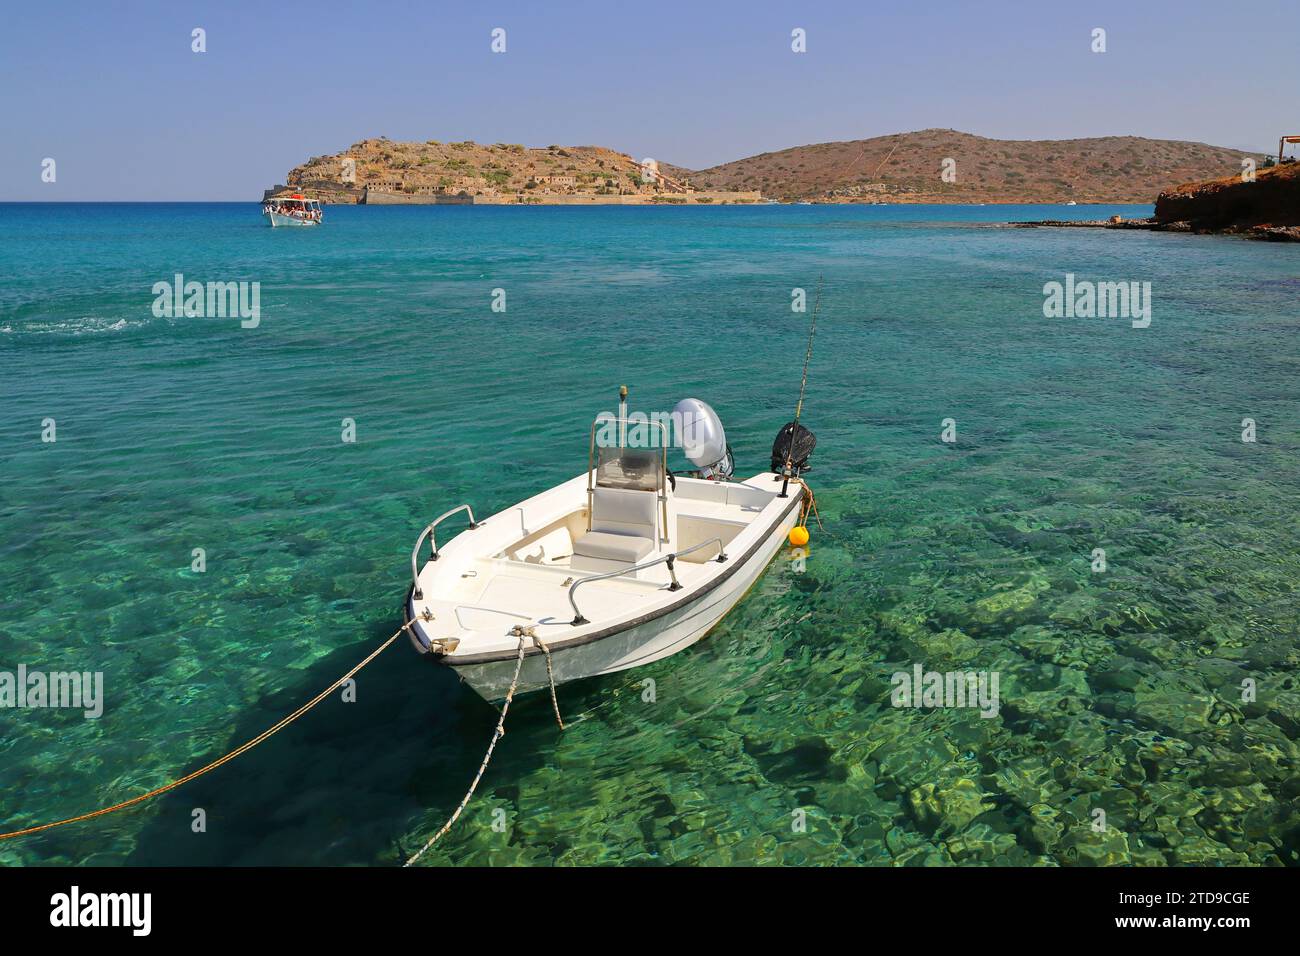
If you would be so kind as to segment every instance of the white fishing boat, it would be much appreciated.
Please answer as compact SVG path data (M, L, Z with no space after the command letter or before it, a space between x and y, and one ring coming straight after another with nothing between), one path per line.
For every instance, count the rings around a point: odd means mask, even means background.
M318 225L324 220L320 201L307 199L299 193L286 196L274 197L263 201L263 214L272 227L283 226L297 227Z
M697 470L677 476L668 469L667 448L673 443L668 423L627 415L625 389L621 390L618 416L599 416L591 427L586 472L480 521L466 503L445 513L421 531L411 555L412 582L403 611L416 650L453 669L486 700L506 698L519 666L518 693L631 668L667 657L695 644L740 601L801 520L809 492L798 475L806 469L816 438L796 420L783 427L774 446L772 468L742 481L732 480L732 457L720 422L710 406L692 398L680 402L669 419L680 433L682 449ZM435 538L442 523L463 512L470 526L441 547ZM431 557L419 563L425 539L430 542Z

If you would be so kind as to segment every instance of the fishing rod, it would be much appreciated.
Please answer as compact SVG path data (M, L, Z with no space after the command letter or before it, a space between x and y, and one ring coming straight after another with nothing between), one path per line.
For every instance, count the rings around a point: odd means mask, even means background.
M783 485L779 497L788 497L788 485L791 477L797 477L794 457L795 445L800 433L800 421L805 394L808 375L814 344L817 318L820 310L823 276L819 275L816 289L814 307L812 313L798 400L793 421L783 428L778 438L778 447L783 440L785 447L784 463L782 467ZM802 454L799 459L800 463L805 463L812 450L810 445L806 454ZM816 440L808 433L812 444Z
M801 413L805 393L809 367L813 350L817 318L820 308L823 277L819 275L815 296L815 303L811 318L808 342L804 362L799 397L795 410L794 425L798 425Z

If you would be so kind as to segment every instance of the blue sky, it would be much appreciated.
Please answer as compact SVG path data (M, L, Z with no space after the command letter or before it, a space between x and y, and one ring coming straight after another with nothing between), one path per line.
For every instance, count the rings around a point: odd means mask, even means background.
M1300 133L1296 96L1300 2L1260 0L1247 6L1205 2L874 2L551 2L263 2L49 2L8 2L0 32L0 200L253 200L308 156L335 152L364 137L603 145L694 168L795 145L942 126L999 138L1035 139L1120 135L1193 140L1267 153L1282 132ZM1107 29L1107 53L1090 50L1092 28ZM191 29L207 31L207 53L191 53ZM808 52L792 53L789 33L806 29ZM57 183L41 183L41 160L57 161ZM506 29L507 53L490 52L494 27Z

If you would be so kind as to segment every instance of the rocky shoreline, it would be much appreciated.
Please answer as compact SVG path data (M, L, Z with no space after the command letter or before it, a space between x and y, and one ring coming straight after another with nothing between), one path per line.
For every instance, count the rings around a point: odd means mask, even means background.
M1007 225L1020 227L1102 228L1194 233L1200 235L1229 235L1256 240L1278 242L1300 242L1300 163L1288 163L1256 171L1252 169L1235 176L1206 182L1183 184L1161 192L1155 203L1155 215L1148 219L1126 220L1116 215L1107 220L1048 220L1033 222L1014 222Z
M1300 242L1300 226L1285 226L1263 225L1245 226L1233 225L1217 228L1197 225L1191 221L1179 220L1163 222L1153 217L1146 219L1112 221L1108 220L1060 220L1018 221L1008 222L1008 226L1019 228L1051 227L1058 228L1090 228L1189 233L1199 235L1229 235L1253 240L1279 242Z

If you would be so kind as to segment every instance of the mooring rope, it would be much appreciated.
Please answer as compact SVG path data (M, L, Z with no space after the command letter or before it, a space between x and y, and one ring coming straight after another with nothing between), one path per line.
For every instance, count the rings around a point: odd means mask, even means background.
M515 624L509 632L509 636L530 638L536 647L543 651L546 657L548 679L553 707L557 722L561 730L565 729L565 725L560 713L553 670L551 650L536 634L536 625L523 626Z
M391 636L365 658L314 698L268 729L239 747L199 769L148 792L110 806L65 819L0 834L0 840L11 839L95 818L123 810L175 789L218 768L268 739L312 709L389 647L413 622L408 620Z
M507 713L518 686L527 640L531 639L545 654L547 662L547 672L554 712L561 731L566 728L560 713L552 665L550 648L536 635L534 626L524 627L516 625L509 634L520 638L515 670L509 691L502 706L495 731L475 777L457 808L441 828L415 853L404 863L404 867L411 866L449 831L468 804L476 790L487 767L500 737L504 735L504 725Z
M803 487L806 493L802 504L798 521L799 526L806 527L809 514L813 516L817 523L820 531L825 531L816 502L813 491L806 481L801 476L791 476L788 480Z
M566 729L559 709L555 683L552 666L551 652L548 646L534 633L532 635L534 642L544 653L546 657L548 678L554 712L560 729Z
M824 532L825 529L822 523L814 492L808 484L801 478L799 481L808 493L808 498L803 510L802 524L806 527L808 514L811 513L818 525L819 530Z
M471 799L487 767L499 739L503 736L505 719L518 684L528 636L520 631L519 638L518 652L514 674L509 691L503 704L495 730L477 773L459 805L443 826L415 853L403 864L404 868L412 865L450 830Z

